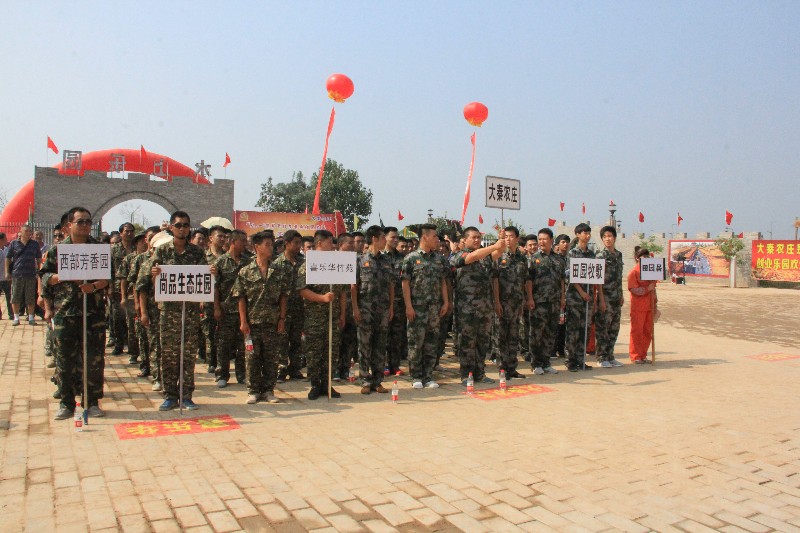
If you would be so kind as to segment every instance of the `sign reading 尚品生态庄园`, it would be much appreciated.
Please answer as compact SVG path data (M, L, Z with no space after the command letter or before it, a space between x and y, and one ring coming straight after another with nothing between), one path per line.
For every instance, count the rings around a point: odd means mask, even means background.
M356 252L330 251L309 251L306 255L306 284L332 284L336 285L345 284L352 284L356 283L356 262L357 256Z
M155 281L155 301L162 302L170 301L179 302L212 302L214 298L215 279L211 273L209 265L160 265L161 271Z
M569 283L581 284L600 285L604 284L605 270L605 260L601 259L581 258L569 258Z
M59 280L64 281L111 279L111 253L109 244L58 244L57 249L57 265Z
M800 281L800 242L796 241L770 240L753 240L752 245L752 255L751 264L753 277L758 280L771 281L794 282Z
M666 261L664 258L650 257L646 258L640 258L640 279L643 281L663 281L667 279Z
M486 175L486 207L515 210L521 210L521 197L520 180L517 180Z

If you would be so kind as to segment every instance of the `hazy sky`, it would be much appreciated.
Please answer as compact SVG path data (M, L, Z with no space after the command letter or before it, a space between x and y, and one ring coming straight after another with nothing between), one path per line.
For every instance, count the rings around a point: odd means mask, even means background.
M487 230L500 213L484 207L483 180L486 174L522 179L522 212L506 213L529 229L541 227L551 217L577 224L582 201L593 224L607 218L609 200L616 201L624 231L670 231L680 210L683 232L723 231L725 209L734 212L734 231L774 231L774 238L789 238L800 210L800 2L463 2L79 2L23 2L6 3L0 42L0 126L3 132L0 155L5 164L1 188L12 194L33 176L33 165L45 166L47 134L63 149L147 148L192 166L201 159L212 162L212 177L221 177L225 151L233 158L227 176L236 180L236 209L251 209L267 176L286 182L297 169L309 176L319 167L331 104L325 92L325 78L338 71L354 79L355 95L338 108L328 156L357 171L374 194L373 217L395 224L398 208L409 223L422 220L428 208L457 219L460 213L469 164L471 127L462 117L462 106L477 99L489 107L489 119L478 131L472 198L466 221L475 224L481 212ZM567 202L565 213L558 212L559 200ZM636 221L640 209L647 223Z

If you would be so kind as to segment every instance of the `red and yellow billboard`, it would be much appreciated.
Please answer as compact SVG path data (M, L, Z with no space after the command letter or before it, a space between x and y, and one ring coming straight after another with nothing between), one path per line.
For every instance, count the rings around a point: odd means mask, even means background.
M275 212L245 211L234 211L234 227L251 235L263 230L273 230L276 237L281 237L287 230L294 229L304 236L312 236L318 230L326 229L336 236L347 231L342 216L338 211L332 214L281 213Z
M800 241L778 240L754 240L752 244L752 265L753 277L758 280L800 282Z

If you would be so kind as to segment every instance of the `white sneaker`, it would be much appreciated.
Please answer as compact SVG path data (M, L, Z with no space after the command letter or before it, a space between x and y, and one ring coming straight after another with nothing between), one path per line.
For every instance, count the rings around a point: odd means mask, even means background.
M223 379L221 379L217 381L216 384L218 388L225 388L227 385L227 381Z
M413 388L416 389L421 389L423 388L423 384L422 381L414 381L412 385Z
M158 392L162 391L162 387L160 383L161 382L154 382L152 386L152 391L154 391Z
M557 370L551 366L547 366L549 367L544 368L544 373L549 374L557 374L559 373L558 370Z
M636 364L646 364L646 361L644 360L638 359L633 362Z
M268 391L261 394L260 399L269 403L274 404L280 403L280 400L275 396L273 392Z
M625 365L621 362L615 359L614 359L610 361L610 364L614 367L621 367Z
M436 389L434 388L439 388L439 384L436 382L432 380L433 381L429 381L425 386L427 388Z
M541 367L535 367L534 372L535 375L541 375L545 374L545 370Z
M599 366L603 368L611 368L615 365L612 365L610 361L603 360L600 364Z
M258 395L254 394L250 394L247 399L246 404L253 405L251 404L256 404L258 401Z

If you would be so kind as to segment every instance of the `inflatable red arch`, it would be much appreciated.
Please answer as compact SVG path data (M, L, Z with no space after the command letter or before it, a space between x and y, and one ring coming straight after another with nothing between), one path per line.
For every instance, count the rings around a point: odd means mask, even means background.
M85 153L81 157L82 168L80 173L87 171L110 172L111 166L112 154L125 155L125 171L138 172L152 175L155 161L163 160L169 175L162 178L166 179L174 176L196 178L198 183L209 184L208 180L202 176L198 176L195 170L169 157L151 152L146 152L143 158L141 149L120 149L116 148ZM35 209L34 198L34 180L29 180L8 203L0 215L0 224L21 224L26 222ZM53 167L62 170L62 162Z

